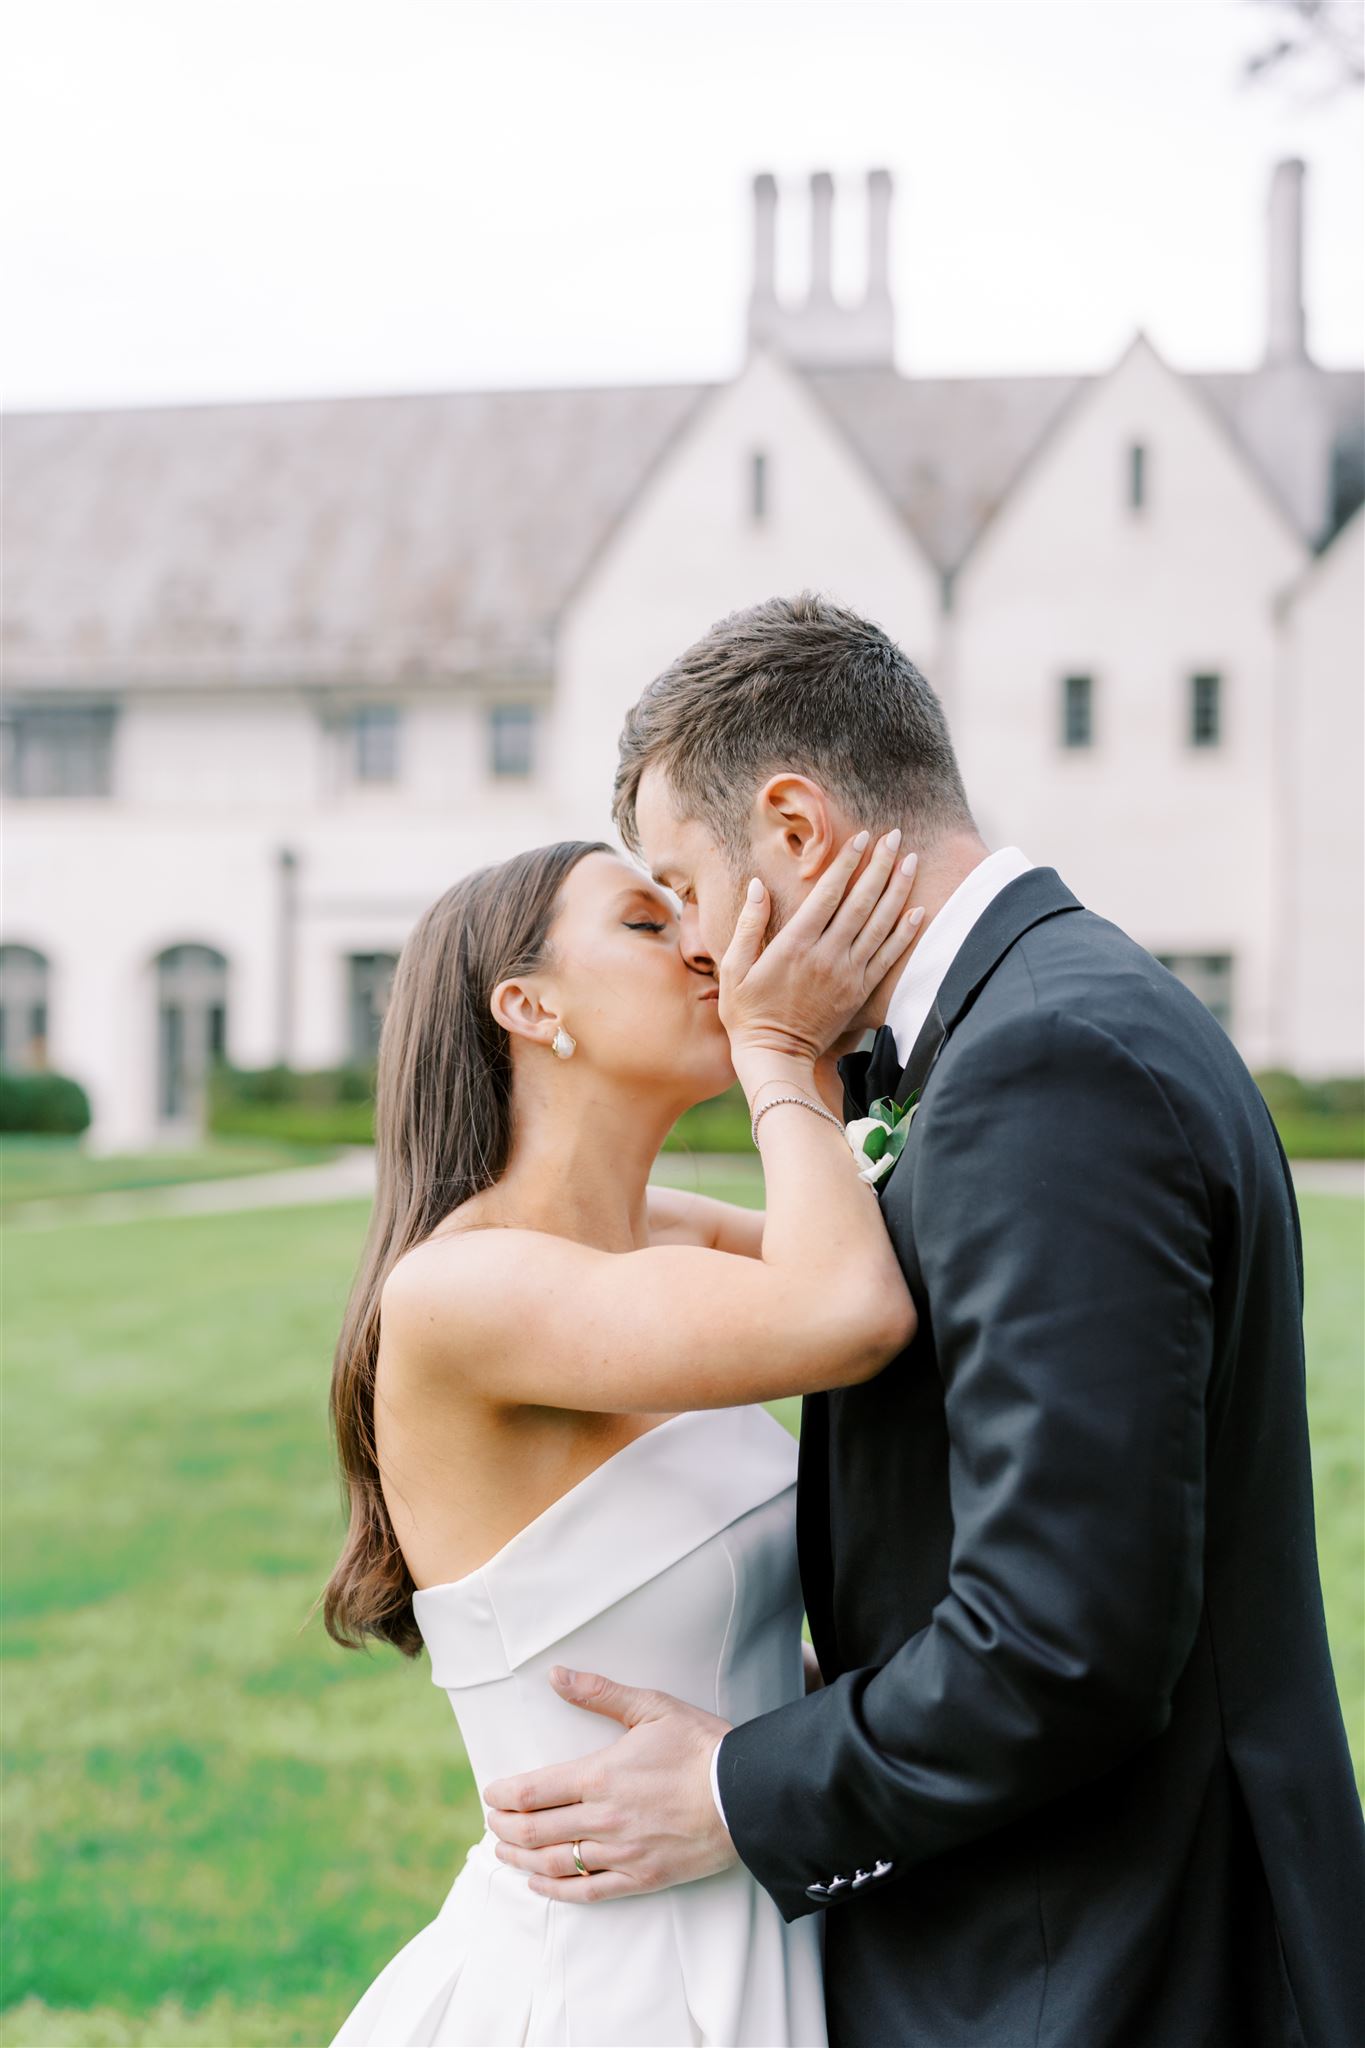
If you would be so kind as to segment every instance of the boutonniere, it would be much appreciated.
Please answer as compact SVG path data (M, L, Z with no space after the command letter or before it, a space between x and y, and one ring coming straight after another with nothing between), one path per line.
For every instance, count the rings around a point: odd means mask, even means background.
M845 1134L858 1165L859 1178L874 1186L887 1174L904 1149L913 1117L919 1104L921 1090L915 1089L904 1105L898 1105L889 1097L882 1097L871 1104L867 1115L845 1123Z

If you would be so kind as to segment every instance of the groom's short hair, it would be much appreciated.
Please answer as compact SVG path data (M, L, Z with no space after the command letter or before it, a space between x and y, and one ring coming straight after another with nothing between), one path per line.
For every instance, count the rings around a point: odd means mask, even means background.
M773 598L719 620L651 683L628 714L621 735L612 815L626 845L639 852L635 808L641 776L649 765L664 771L681 814L704 821L742 864L747 858L753 792L769 774L785 770L806 774L828 789L871 829L902 825L915 845L927 846L949 829L972 828L972 818L941 704L920 671L881 628L823 595L807 591L792 598Z

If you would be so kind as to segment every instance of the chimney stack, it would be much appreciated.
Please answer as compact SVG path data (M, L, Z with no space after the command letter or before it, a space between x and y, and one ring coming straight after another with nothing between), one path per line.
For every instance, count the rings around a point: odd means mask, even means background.
M866 296L869 301L890 303L889 262L889 233L892 192L892 179L888 170L874 169L868 173L867 186L868 220L868 268Z
M1307 357L1303 275L1303 195L1305 167L1301 160L1289 159L1276 164L1272 178L1268 204L1266 365L1271 366L1304 363Z
M759 173L753 180L754 235L752 280L749 315L750 342L770 339L775 331L778 314L776 295L776 226L777 188L775 179L770 173Z
M796 366L809 369L894 368L894 314L889 285L889 219L892 189L890 173L877 169L868 175L868 273L863 302L849 307L835 302L832 284L834 181L829 171L818 171L810 177L811 224L810 269L806 299L797 305L782 305L776 293L776 234L777 184L771 173L761 173L753 179L754 229L754 263L748 311L748 332L750 347L773 346Z
M834 191L832 175L824 171L816 171L810 179L811 227L811 267L808 298L810 304L824 307L832 303L832 239Z

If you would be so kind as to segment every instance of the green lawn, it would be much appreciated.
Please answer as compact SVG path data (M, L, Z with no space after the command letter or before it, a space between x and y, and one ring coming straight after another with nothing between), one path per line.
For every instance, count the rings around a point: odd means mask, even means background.
M305 1145L258 1140L222 1140L191 1148L149 1153L91 1156L75 1138L7 1135L0 1139L0 1203L5 1213L26 1202L56 1198L77 1198L106 1192L152 1188L266 1172L315 1163L335 1157L338 1148L335 1144Z
M307 1614L336 1549L340 1520L325 1431L325 1389L332 1342L363 1228L364 1205L58 1229L11 1240L6 1282L5 1510L6 2040L12 2048L131 2043L197 2048L324 2042L377 1968L435 1911L480 1823L446 1701L430 1686L426 1665L339 1652ZM1312 1383L1321 1544L1336 1658L1359 1762L1364 1689L1359 1258L1365 1203L1318 1197L1304 1201L1310 1259Z

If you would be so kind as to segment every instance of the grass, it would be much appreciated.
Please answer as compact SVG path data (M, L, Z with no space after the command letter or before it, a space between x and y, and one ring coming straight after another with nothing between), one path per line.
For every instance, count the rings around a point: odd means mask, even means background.
M323 1414L328 1358L364 1224L363 1203L329 1207L58 1229L25 1237L8 1271L5 1478L6 2015L0 2036L12 2048L136 2043L225 2048L324 2043L376 1970L434 1913L481 1821L449 1712L422 1664L342 1653L306 1617L338 1543L339 1519ZM1323 1565L1338 1668L1359 1763L1363 1696L1358 1258L1365 1203L1307 1198L1313 1410ZM753 1174L713 1183L702 1163L674 1157L668 1172L743 1200L754 1192Z
M0 1139L0 1203L5 1213L28 1201L84 1197L105 1192L151 1188L259 1173L314 1163L336 1156L335 1144L303 1145L258 1140L214 1142L191 1149L116 1155L89 1155L78 1138L7 1135Z

